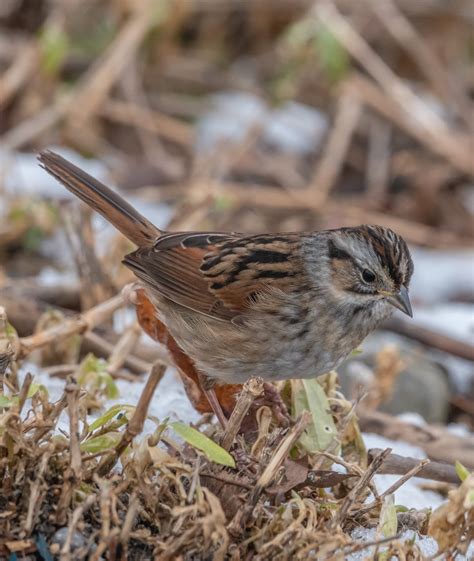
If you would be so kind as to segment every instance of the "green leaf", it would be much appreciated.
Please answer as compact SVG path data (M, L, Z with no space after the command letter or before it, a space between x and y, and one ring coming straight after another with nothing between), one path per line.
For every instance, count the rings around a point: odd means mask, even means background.
M46 387L42 384L32 383L29 388L27 395L27 398L31 398L39 392L43 393L46 397L49 395Z
M99 373L106 372L107 364L105 360L101 358L97 358L94 354L90 353L86 355L86 356L81 363L80 367L81 373L87 374L90 373Z
M8 322L7 321L6 328L6 334L8 338L17 338L18 336L16 329Z
M234 204L232 199L224 194L225 195L218 195L214 200L214 207L216 211L224 211L228 210L232 208Z
M33 225L28 228L25 232L22 239L22 243L25 250L35 252L39 247L44 238L44 233L42 229L38 226Z
M292 24L288 29L284 37L288 46L292 49L299 48L315 38L316 30L313 20L308 19L302 19L296 23Z
M101 416L91 423L89 427L89 432L91 433L99 428L103 426L116 417L119 413L134 410L133 406L122 404L116 404L110 408ZM127 419L125 415L125 419L124 424Z
M116 399L120 396L118 388L114 380L111 375L107 373L101 374L102 381L105 385L106 393L106 397L109 399Z
M349 58L347 52L338 40L326 26L320 26L317 31L314 38L314 46L319 60L329 79L333 82L337 82L344 78L347 74L349 69Z
M328 399L322 387L315 378L306 380L291 380L292 392L292 399L293 413L295 417L299 416L303 411L309 411L312 415L312 421L300 438L298 442L307 452L312 453L325 450L337 435L337 430L334 421L330 412L330 407Z
M191 445L196 448L202 451L206 456L210 460L221 465L235 468L235 462L232 456L226 451L206 436L195 429L181 422L174 422L169 425L174 431L178 435Z
M465 481L470 474L469 470L460 462L456 460L455 465L456 472L461 482Z
M382 506L378 528L381 533L385 538L389 538L395 536L397 533L398 524L397 515L397 509L394 503L394 495L392 494L385 497L384 502Z
M12 406L14 404L12 399L4 395L0 395L0 408L8 408Z
M115 447L118 443L121 437L120 433L107 433L87 440L81 443L80 446L81 451L91 453L96 453L104 451Z
M43 28L39 37L39 42L41 50L41 64L44 70L50 74L55 74L59 69L67 55L69 47L69 38L62 28L56 23L50 23Z

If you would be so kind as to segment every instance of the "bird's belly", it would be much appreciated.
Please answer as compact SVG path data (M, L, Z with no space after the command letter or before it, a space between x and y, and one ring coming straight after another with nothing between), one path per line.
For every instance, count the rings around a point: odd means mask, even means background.
M206 320L203 324L194 326L193 333L187 333L181 326L176 329L168 322L171 333L181 347L195 363L199 371L208 376L224 383L243 383L251 377L258 376L269 381L275 381L296 378L310 378L327 372L334 368L352 349L339 349L334 353L325 333L318 330L306 329L300 326L298 330L288 330L287 326L281 326L278 322L268 323L260 329L244 329L222 322L215 328Z
M242 383L255 375L269 381L275 381L296 378L310 378L326 373L339 365L360 342L366 334L344 322L339 322L331 317L326 322L320 317L314 317L306 313L305 320L291 321L283 319L279 316L259 314L257 319L252 318L242 324L221 321L173 307L167 309L162 318L178 344L193 361L201 373L224 383Z
M255 345L255 338L244 342L240 341L234 349L230 348L220 349L216 353L216 347L209 347L209 354L201 353L195 353L194 358L199 370L211 377L226 383L243 383L253 376L258 376L268 381L275 381L298 378L311 378L332 370L341 360L339 355L335 356L317 341L301 341L295 340L287 342L270 338L263 344ZM194 352L189 348L190 353Z

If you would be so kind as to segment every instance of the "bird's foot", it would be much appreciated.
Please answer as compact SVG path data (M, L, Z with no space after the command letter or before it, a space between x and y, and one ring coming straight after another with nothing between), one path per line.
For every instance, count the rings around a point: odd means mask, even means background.
M262 397L255 400L254 404L257 408L265 405L270 407L275 418L279 425L286 427L290 425L291 421L291 418L287 408L280 394L274 385L269 382L264 382L263 386L264 388L264 394Z

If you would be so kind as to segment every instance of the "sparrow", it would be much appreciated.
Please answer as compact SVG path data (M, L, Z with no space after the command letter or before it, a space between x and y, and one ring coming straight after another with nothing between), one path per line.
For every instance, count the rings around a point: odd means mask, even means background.
M110 222L138 248L122 261L141 281L156 309L157 314L179 346L192 361L203 378L206 394L221 422L225 422L212 389L215 383L243 383L251 377L257 376L268 382L297 378L312 378L335 369L396 308L412 317L408 289L414 266L406 242L391 229L375 225L366 225L311 232L255 234L251 235L223 232L165 232L156 227L114 191L62 157L50 151L42 151L38 157L41 166L80 199Z

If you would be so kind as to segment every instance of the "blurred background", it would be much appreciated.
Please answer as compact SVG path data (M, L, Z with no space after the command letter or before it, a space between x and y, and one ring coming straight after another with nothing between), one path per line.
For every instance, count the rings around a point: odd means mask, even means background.
M84 310L117 293L132 278L119 261L130 246L101 220L70 202L72 197L37 166L36 152L51 147L119 190L159 226L174 229L211 229L247 232L310 230L371 223L392 227L410 243L416 265L411 293L415 319L396 317L367 340L339 372L347 396L369 391L368 406L394 413L418 414L431 423L460 423L474 427L474 264L473 103L474 13L468 0L365 0L361 1L257 0L2 0L0 7L0 301L21 337L69 313ZM61 378L87 349L103 357L133 318L131 312L82 342L82 348L59 348L37 359L48 374ZM156 357L157 349L143 337L119 372L125 377L140 373Z

